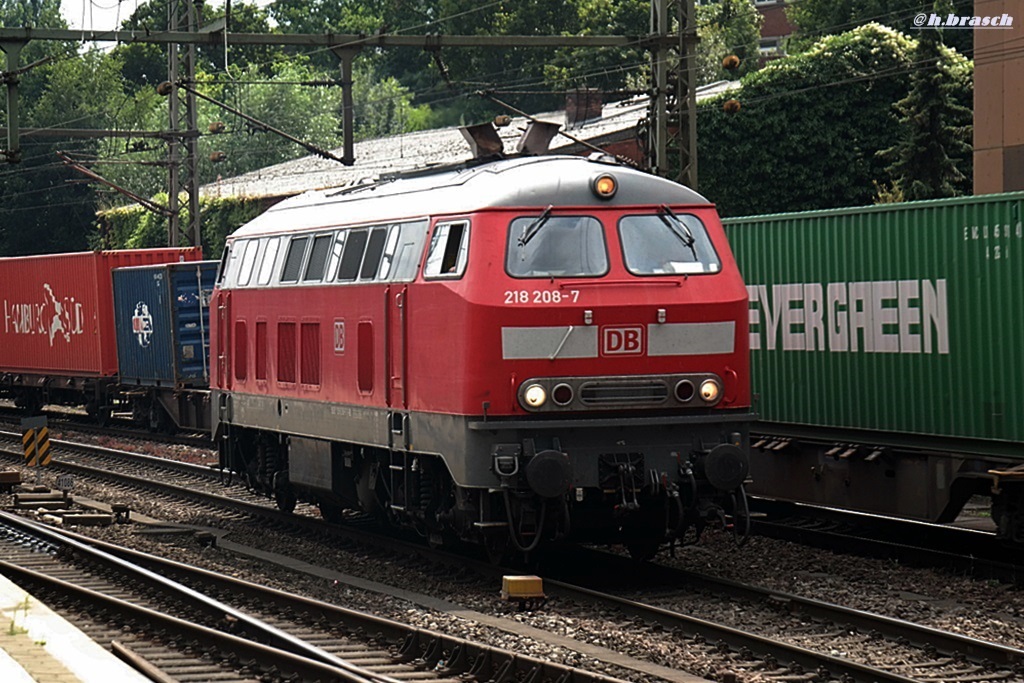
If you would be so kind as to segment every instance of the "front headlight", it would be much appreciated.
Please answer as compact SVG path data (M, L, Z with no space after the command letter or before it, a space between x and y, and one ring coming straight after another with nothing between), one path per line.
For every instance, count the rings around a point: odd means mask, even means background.
M544 405L547 399L547 393L544 387L538 384L532 384L526 388L523 394L523 398L526 405L531 408L536 409Z
M708 379L703 382L700 387L700 393L701 397L705 402L710 403L717 401L721 392L720 384L716 380Z

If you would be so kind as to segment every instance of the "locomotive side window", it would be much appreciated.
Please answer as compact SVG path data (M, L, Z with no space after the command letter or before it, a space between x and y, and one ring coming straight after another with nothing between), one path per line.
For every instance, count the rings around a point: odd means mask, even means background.
M337 281L354 281L358 275L368 238L368 230L352 230L348 236L337 275Z
M512 277L521 278L550 277L595 277L607 274L609 266L603 226L596 218L589 216L551 216L548 210L538 216L527 216L514 219L509 227L506 256L506 270Z
M281 282L297 282L298 280L305 254L307 244L310 240L309 236L293 237L289 244L281 277Z
M343 230L338 232L332 245L326 268L326 272L328 280L333 280L339 266L346 238L347 232Z
M242 253L244 252L245 240L233 242L225 251L221 275L223 282L230 286L234 286L236 280Z
M225 245L219 265L216 277L216 284L221 287L224 283L224 279L226 272L228 258L231 252L231 245Z
M333 240L333 234L319 235L314 238L310 255L303 278L303 282L319 282L323 280L325 271L326 264L331 244Z
M469 224L466 220L454 223L440 224L435 227L423 275L428 278L460 278L465 271L467 259L469 235Z
M415 279L429 225L426 221L402 224L392 234L399 233L390 272L381 271L381 278L387 278L399 282L409 282ZM388 249L384 251L387 258Z
M359 275L359 280L371 280L375 278L379 268L387 237L387 228L374 228L370 233L365 254Z
M388 228L388 236L383 251L380 267L378 273L378 279L383 280L387 280L390 273L401 230L400 226L396 225Z
M270 283L281 242L281 238L273 237L267 241L267 245L264 250L257 279L257 284L263 286L267 285Z
M721 269L721 264L703 224L697 217L691 214L676 214L665 206L655 215L636 215L623 217L619 223L619 231L625 263L628 270L635 275L661 275L715 273Z
M260 243L260 240L249 240L246 244L242 258L241 269L238 278L238 285L243 286L248 285L251 279Z

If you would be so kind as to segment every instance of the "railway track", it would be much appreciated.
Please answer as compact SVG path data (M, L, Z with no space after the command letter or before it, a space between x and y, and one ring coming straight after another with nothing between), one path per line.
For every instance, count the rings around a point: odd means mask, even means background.
M72 534L59 532L5 513L0 513L0 545L3 549L2 571L11 579L46 600L77 613L87 633L125 654L139 666L173 677L187 670L192 680L244 681L289 680L348 681L354 683L397 683L408 680L436 683L503 680L554 681L565 683L622 683L606 676L537 660L519 652L507 651L342 608Z
M46 416L50 432L67 430L82 434L138 442L143 441L149 444L176 445L197 448L214 449L209 434L180 432L173 434L133 427L130 419L120 419L111 424L103 426L96 423L94 418L73 412L47 411ZM0 401L0 427L9 430L20 430L20 422L24 411L3 405Z
M751 506L759 515L753 522L753 532L759 535L837 551L872 557L891 558L911 566L939 567L981 579L991 579L1018 585L1024 584L1024 551L999 540L994 532L920 522L839 510L796 505L766 500L757 500Z
M807 676L823 680L866 681L902 681L919 680L956 682L1021 679L1022 651L801 598L659 567L638 565L607 555L585 555L583 564L593 575L593 566L602 566L601 576L628 576L632 587L645 586L644 602L597 590L602 587L562 573L563 582L547 582L550 593L566 600L609 608L637 622L637 628L649 629L653 639L670 636L694 648L716 653L725 668L793 681ZM150 458L131 455L128 460L145 469L147 477L129 476L125 485L153 490L154 486L170 495L202 500L203 504L231 510L231 514L260 519L260 523L281 526L333 544L338 539L375 546L385 544L400 554L413 554L492 577L505 572L486 564L433 552L429 549L342 526L324 525L312 508L291 516L274 509L267 499L256 497L237 485L224 489L218 471L170 462L152 463ZM652 586L702 586L707 593L699 599L731 601L747 612L761 610L754 623L787 622L792 637L783 639L724 624L685 615L681 609L654 605L652 601L670 605L680 597L668 592L650 594ZM188 481L154 482L152 467L156 465L184 473ZM102 449L95 455L103 460L89 476L113 477L104 471L120 454ZM843 655L846 650L869 649L878 654L861 663ZM549 561L552 568L575 566L570 562ZM77 463L78 472L87 473L86 465ZM220 492L202 493L204 486ZM631 589L627 586L617 586L619 592ZM71 466L58 459L58 467Z
M920 680L958 682L989 680L1020 680L1024 675L1024 650L792 594L722 579L711 575L652 564L639 565L629 559L601 551L576 549L570 554L547 557L545 574L564 579L546 581L549 592L574 600L613 605L629 618L639 618L668 630L681 629L709 639L718 638L739 651L760 652L767 661L792 662L797 670L828 672L846 680ZM785 644L770 636L750 637L753 633L720 630L692 617L707 611L712 600L733 605L742 615L745 631L786 631ZM871 643L871 663L861 665L833 653L855 651L865 642ZM636 592L636 585L644 586L641 603L626 596ZM603 567L597 580L593 566Z

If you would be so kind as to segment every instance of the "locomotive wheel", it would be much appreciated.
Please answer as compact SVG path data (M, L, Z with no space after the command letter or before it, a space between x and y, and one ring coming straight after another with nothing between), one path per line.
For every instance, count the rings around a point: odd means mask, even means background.
M341 507L333 503L320 501L318 505L319 510L323 519L328 522L334 524L339 524L344 521L343 512Z
M745 544L749 538L750 534L752 520L750 515L749 506L744 487L741 485L731 494L732 514L732 528L733 534L739 545Z
M275 503L280 510L287 513L293 512L296 506L297 500L289 485L286 484L277 486L274 493Z
M500 529L491 531L484 532L481 541L481 546L488 562L493 565L500 566L508 557L510 549L510 541L507 529Z
M277 491L275 494L275 503L280 510L287 513L293 512L296 506L297 500L294 494L289 491Z
M639 562L645 562L654 558L661 546L661 541L658 539L641 539L629 542L625 545L631 558Z

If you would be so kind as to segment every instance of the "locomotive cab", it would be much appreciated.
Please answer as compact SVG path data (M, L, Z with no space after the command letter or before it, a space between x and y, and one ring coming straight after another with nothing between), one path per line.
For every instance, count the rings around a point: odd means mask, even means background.
M298 497L312 500L333 520L344 506L370 511L437 541L450 536L481 543L494 555L529 551L560 537L622 544L647 557L664 542L695 539L708 524L744 523L750 402L746 292L712 204L680 185L599 158L535 157L499 161L335 193L314 193L280 204L232 236L216 298L214 403L224 466L240 471L287 507Z

